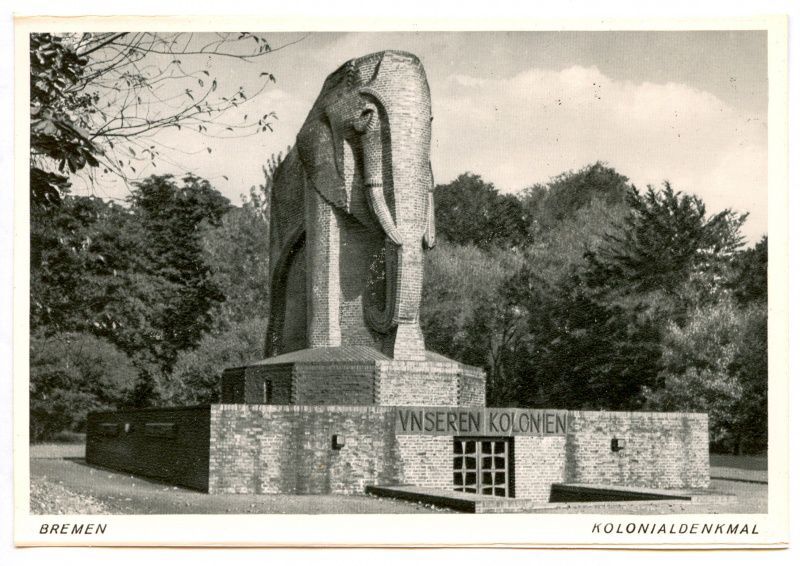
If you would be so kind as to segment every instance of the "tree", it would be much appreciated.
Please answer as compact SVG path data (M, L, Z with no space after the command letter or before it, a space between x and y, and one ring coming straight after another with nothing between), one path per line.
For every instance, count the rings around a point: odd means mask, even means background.
M658 300L676 301L678 310L685 310L685 290L710 300L724 289L725 275L731 260L744 241L740 229L747 216L735 213L727 209L710 217L706 216L705 203L698 197L675 192L669 183L665 181L663 190L657 191L651 186L644 194L633 188L628 194L629 214L614 232L609 232L597 250L587 252L586 256L589 266L586 276L589 285L601 293L605 290L622 298L656 293ZM686 283L691 280L692 284L687 287Z
M193 349L212 325L212 311L217 304L225 300L225 295L214 281L204 256L203 241L206 231L221 226L223 216L230 210L230 202L206 181L188 174L179 186L171 176L154 176L137 183L128 199L133 213L142 231L142 238L137 253L146 258L152 274L162 280L164 292L154 306L153 325L157 334L150 338L158 344L157 362L161 370L168 373L180 351Z
M766 304L751 304L743 310L744 319L736 353L729 370L736 375L742 387L742 396L737 409L738 418L736 422L734 444L731 448L734 452L759 453L765 451L768 446L768 386L769 382L768 355L769 348L768 333L768 318Z
M218 227L208 230L203 237L204 257L210 271L211 283L225 294L225 300L214 305L213 326L214 330L225 330L235 323L242 322L256 316L266 316L269 305L269 251L268 242L269 234L268 223L251 201L246 201L242 206L233 208L223 216Z
M766 313L761 309L741 310L730 299L710 307L694 310L683 327L674 323L669 326L664 339L663 369L660 375L661 386L646 391L647 405L650 410L707 412L709 416L710 440L715 448L738 453L744 445L750 450L766 448L767 414L767 338Z
M59 38L48 34L32 34L30 40L30 53L31 75L30 80L31 144L31 204L33 209L57 205L70 184L67 176L62 174L67 166L72 174L87 165L95 166L99 164L96 158L98 148L92 143L90 134L82 129L73 118L76 113L84 113L97 102L91 94L74 89L83 76L87 62ZM56 163L59 173L45 170L45 163L49 160Z
M592 203L602 203L609 208L625 205L626 196L630 188L627 177L620 174L614 169L600 162L596 162L583 168L576 172L570 171L553 178L546 184L537 184L523 190L519 198L531 224L531 232L538 236L550 230L555 229L575 216L579 210L586 208Z
M206 181L187 175L180 186L172 177L150 177L135 185L127 208L92 197L66 196L58 206L38 208L31 230L31 331L46 336L62 333L90 333L109 341L131 358L139 375L135 396L137 406L151 402L161 375L170 371L179 352L193 349L213 325L213 312L226 297L213 279L203 245L207 231L218 227L231 205Z
M269 207L274 173L281 162L284 154L272 154L267 166L262 168L266 180L258 188L252 186L248 196L242 196L242 207L232 208L222 219L220 226L206 233L203 242L205 257L210 269L214 283L225 292L226 298L224 302L217 305L214 314L213 332L217 333L227 330L231 325L247 321L253 318L266 316L269 310L270 284L269 229Z
M584 272L587 264L585 255L598 249L609 233L614 233L616 227L630 211L625 204L610 204L599 198L590 201L584 206L546 229L538 232L533 242L524 248L525 263L536 266L537 274L550 284L556 285L577 272Z
M517 342L526 334L519 326L522 322L505 301L501 290L506 281L520 265L520 256L509 251L495 251L491 254L473 246L459 246L443 242L427 255L420 317L427 348L463 362L483 368L487 371L487 402L496 403L513 399L515 372L514 365Z
M180 352L171 374L160 385L159 397L166 403L172 405L201 404L219 402L222 372L227 368L242 366L262 358L263 350L263 337L266 326L266 318L254 318L243 322L235 322L226 330L218 334L206 334L195 350Z
M92 183L96 169L116 174L127 181L136 179L145 164L154 164L164 150L169 154L173 148L164 146L152 136L164 128L193 129L210 136L227 137L271 131L275 113L244 115L243 120L231 115L243 104L265 91L276 78L266 70L259 73L260 85L250 94L241 86L234 89L226 88L203 67L187 63L190 59L223 58L242 61L256 61L274 50L261 34L239 33L192 34L176 33L123 32L64 34L35 33L30 36L31 86L31 202L37 206L57 204L70 187L70 176L84 172Z
M115 409L125 405L130 395L137 371L130 359L106 340L88 334L78 333L62 333L47 337L31 336L30 384L30 425L31 439L39 441L49 439L63 430L79 431L83 429L89 411Z
M765 234L753 247L740 251L733 259L733 271L729 285L740 304L745 305L755 302L761 302L766 303L768 295L768 239Z
M659 334L653 321L638 309L631 310L599 301L583 283L578 271L553 283L540 276L536 265L527 264L504 286L509 299L527 318L530 335L526 341L526 365L519 383L518 396L522 405L609 410L631 410L640 407L642 387L654 383L659 366Z
M437 234L450 242L461 245L471 244L484 249L495 247L509 248L520 245L527 240L527 222L520 201L513 195L501 195L492 183L485 183L478 174L464 173L449 184L436 186L435 191Z

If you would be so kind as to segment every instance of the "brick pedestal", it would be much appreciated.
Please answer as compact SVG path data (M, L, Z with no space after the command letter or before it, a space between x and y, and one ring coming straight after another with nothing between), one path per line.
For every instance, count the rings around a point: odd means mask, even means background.
M246 366L224 371L222 385L222 403L233 403L296 405L422 405L483 406L485 402L485 375L481 369L463 364L431 352L425 352L424 359L412 361L393 360L375 349L362 346L305 349L274 357Z

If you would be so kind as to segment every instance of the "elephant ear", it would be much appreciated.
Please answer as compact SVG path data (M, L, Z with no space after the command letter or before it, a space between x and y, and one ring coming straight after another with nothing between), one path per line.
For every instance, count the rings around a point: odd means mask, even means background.
M316 189L325 200L338 207L347 208L347 196L344 180L342 160L342 140L334 135L326 113L314 117L310 116L297 136L296 144L300 158L307 176Z

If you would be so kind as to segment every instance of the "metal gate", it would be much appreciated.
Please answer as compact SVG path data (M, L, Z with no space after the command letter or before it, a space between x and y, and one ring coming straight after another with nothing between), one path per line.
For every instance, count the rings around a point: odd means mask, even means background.
M453 475L454 489L461 492L506 497L513 497L513 493L511 473L513 457L512 453L513 445L511 438L478 438L454 437Z

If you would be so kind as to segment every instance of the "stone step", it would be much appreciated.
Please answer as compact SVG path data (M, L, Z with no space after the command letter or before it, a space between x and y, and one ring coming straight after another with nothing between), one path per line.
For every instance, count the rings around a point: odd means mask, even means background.
M387 497L452 509L458 511L470 513L517 512L529 509L534 503L530 500L458 492L449 490L408 485L378 486L366 486L366 494L382 497Z
M735 495L708 489L697 489L679 490L650 488L631 486L567 483L552 484L550 501L555 503L570 502L628 501L685 501L693 503L725 503L735 501Z

